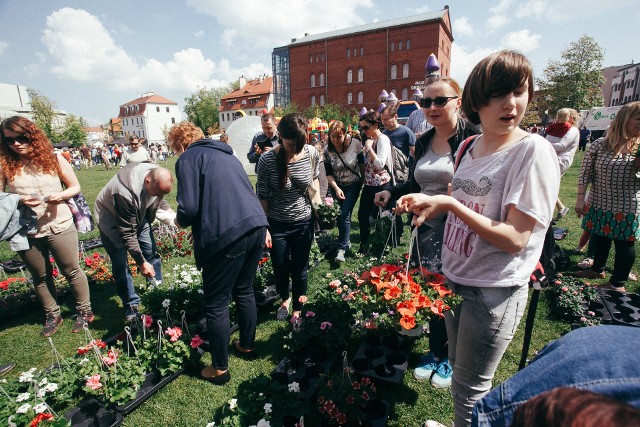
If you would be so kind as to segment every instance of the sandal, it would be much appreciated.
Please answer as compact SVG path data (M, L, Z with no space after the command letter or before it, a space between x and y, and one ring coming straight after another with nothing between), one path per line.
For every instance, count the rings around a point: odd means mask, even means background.
M581 262L577 263L577 267L583 269L589 268L593 266L593 262L594 262L593 258L587 257L580 261Z
M277 320L282 321L286 320L289 314L289 307L285 305L281 305L277 310L276 315Z

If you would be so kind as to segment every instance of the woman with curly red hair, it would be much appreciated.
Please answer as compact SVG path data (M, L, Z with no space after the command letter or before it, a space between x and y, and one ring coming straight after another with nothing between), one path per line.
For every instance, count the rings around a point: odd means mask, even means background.
M41 333L46 337L55 333L62 322L60 308L57 303L50 253L69 284L76 299L77 318L71 332L80 332L84 324L90 323L95 318L91 309L87 277L79 264L78 249L78 235L71 212L65 201L80 193L80 185L70 164L60 155L54 155L52 146L43 131L27 118L15 116L4 120L0 127L0 184L3 191L21 195L19 203L30 207L37 215L37 233L29 237L29 250L17 252L32 275L36 292L46 313L46 321Z

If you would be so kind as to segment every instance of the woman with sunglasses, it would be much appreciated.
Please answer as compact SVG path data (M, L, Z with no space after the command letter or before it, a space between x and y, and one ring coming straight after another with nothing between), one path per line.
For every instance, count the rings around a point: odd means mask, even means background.
M375 193L391 188L391 175L393 168L393 164L391 152L391 143L388 137L380 131L381 120L378 113L369 111L360 118L359 125L360 129L366 138L362 152L365 159L365 177L364 186L361 195L358 216L360 227L360 244L359 253L367 254L369 250L370 222L369 218L376 207L374 200Z
M409 193L420 193L428 195L447 194L448 186L453 178L455 154L461 142L471 136L480 133L478 128L460 117L461 91L459 84L453 78L444 77L429 81L423 91L424 96L420 101L423 113L433 127L416 141L415 152L415 160L409 172L409 179L405 182L375 195L376 205L386 207L390 200L396 200ZM448 360L448 352L446 328L443 319L435 319L430 322L429 347L430 352L421 358L421 363L414 371L413 376L419 380L430 380L434 387L441 388L450 387L452 370ZM423 266L440 273L440 259L446 212L423 223L419 228L417 251L411 256L416 257L419 252Z
M44 132L31 121L22 117L14 116L3 121L1 127L0 162L0 185L4 191L20 195L20 203L30 207L37 215L37 234L28 237L29 249L18 253L32 275L36 293L46 313L46 322L41 334L47 337L56 332L62 321L60 309L56 301L56 290L50 258L50 253L62 274L68 281L76 301L77 317L71 331L75 333L81 331L84 325L93 321L94 317L91 307L87 277L79 264L78 247L78 235L71 212L66 201L80 192L80 185L70 164L60 155L54 155L53 149Z

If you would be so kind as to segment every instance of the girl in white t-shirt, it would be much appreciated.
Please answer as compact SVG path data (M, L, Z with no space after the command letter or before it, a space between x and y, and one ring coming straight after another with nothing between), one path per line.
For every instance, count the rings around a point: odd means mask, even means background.
M409 194L398 201L398 210L415 213L414 225L419 225L427 219L448 212L442 251L442 269L450 289L462 297L462 303L445 317L449 342L449 360L453 368L452 392L456 427L470 425L473 405L490 390L493 376L523 314L527 301L529 277L540 258L546 230L550 223L558 193L560 173L556 156L551 145L540 136L530 134L518 127L533 95L533 70L527 58L515 51L502 51L486 57L475 66L464 88L462 106L464 113L473 124L482 124L483 134L462 144L458 152L459 164L454 174L449 195Z

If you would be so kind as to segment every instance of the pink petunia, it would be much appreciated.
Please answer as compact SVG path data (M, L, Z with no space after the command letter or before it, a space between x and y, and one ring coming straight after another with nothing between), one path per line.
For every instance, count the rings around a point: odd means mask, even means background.
M170 336L170 342L175 342L181 337L182 333L181 329L179 327L176 327L172 328L167 328L166 332L164 333Z
M320 326L320 329L323 330L330 329L332 327L332 323L330 322L322 322Z
M204 342L204 341L199 335L195 335L192 339L190 345L191 347L195 349L201 346Z
M334 202L333 198L329 197L326 197L324 200L325 204L328 206L332 206Z
M103 362L110 366L114 364L117 360L118 355L116 350L112 348L112 349L108 351L107 356L103 356Z
M93 390L97 390L101 388L103 386L100 382L100 378L101 378L99 374L96 374L92 376L86 381L86 386L89 387Z
M311 311L307 311L305 315L307 317L313 317L315 316L315 312Z

